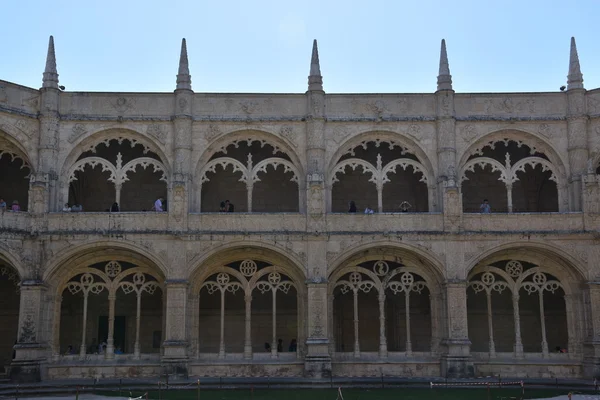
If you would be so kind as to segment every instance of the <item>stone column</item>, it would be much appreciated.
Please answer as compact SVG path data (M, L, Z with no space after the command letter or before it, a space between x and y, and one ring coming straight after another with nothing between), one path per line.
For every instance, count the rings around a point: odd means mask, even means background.
M582 198L584 219L585 230L595 230L600 228L598 215L600 212L600 186L592 164L589 162L587 174L582 176Z
M512 294L513 310L514 325L515 333L515 343L514 348L515 358L520 359L524 357L523 351L523 347L521 335L520 318L519 301L520 297L518 292Z
M244 359L252 359L253 355L252 346L251 321L251 312L252 294L246 294L244 298L245 298L245 329L244 352Z
M164 353L161 361L163 368L163 373L168 375L173 378L183 378L187 379L188 373L188 361L187 348L188 342L186 332L186 320L187 292L188 284L187 280L168 280L165 282L166 294L166 307L165 339L163 343Z
M584 376L592 378L596 378L600 377L600 279L596 279L596 281L587 283L587 288L584 289L588 298L587 312L591 330L587 338L584 342Z
M20 304L18 328L17 342L14 346L15 353L15 357L11 364L10 376L11 380L18 382L35 382L39 381L43 378L44 374L43 364L45 363L45 339L41 337L42 327L42 308L44 304L46 288L42 282L38 280L22 280L20 288Z
M112 292L114 293L109 293L108 298L109 304L108 327L108 331L107 346L105 352L105 359L114 359L114 327L115 313L116 293Z
M474 371L470 356L470 347L471 343L468 337L467 312L467 305L466 290L468 282L464 280L448 280L445 285L445 301L447 321L446 322L446 337L443 342L446 348L446 351L441 360L441 372L443 376L452 377L473 377Z
M380 329L379 352L379 358L386 358L388 354L387 349L386 327L385 308L385 300L386 298L385 293L381 293L378 295L379 307L379 315Z
M325 93L321 90L308 90L307 95L306 141L306 158L307 176L309 177L305 186L307 190L307 197L306 204L308 209L308 213L318 214L326 212L325 201L325 184L324 180L327 175L326 170L327 167L325 157L326 150L325 141ZM318 196L311 191L312 185L318 185L321 190ZM302 212L307 212L307 210L299 210Z

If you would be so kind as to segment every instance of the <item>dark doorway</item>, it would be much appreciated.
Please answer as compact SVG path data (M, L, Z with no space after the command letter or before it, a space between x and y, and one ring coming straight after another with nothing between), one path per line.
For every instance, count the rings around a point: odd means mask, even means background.
M126 338L126 316L115 316L114 327L114 347L116 350L119 346L122 349L123 353L127 353ZM99 342L107 341L108 335L108 316L100 316L98 326L98 334Z

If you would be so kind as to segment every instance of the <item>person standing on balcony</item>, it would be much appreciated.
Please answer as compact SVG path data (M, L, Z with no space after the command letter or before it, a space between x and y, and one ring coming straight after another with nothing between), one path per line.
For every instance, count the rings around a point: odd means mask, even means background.
M374 214L374 210L369 207L371 206L367 206L364 211L365 214Z
M154 206L154 211L159 212L165 211L163 209L163 203L164 199L161 197L160 197L155 201Z
M68 203L65 203L63 208L62 211L65 212L71 212L72 209L71 208Z
M15 212L17 212L21 210L20 207L18 200L14 200L12 203L11 210Z
M349 207L348 212L351 213L355 213L357 212L357 208L355 203L352 199L349 203Z
M234 212L234 205L228 200L226 200L225 203L225 211L228 212Z
M480 206L480 213L491 213L491 208L488 202L488 199L484 199L482 204Z
M116 201L115 204L114 202L110 209L110 212L119 212L120 210L119 205Z
M0 198L0 212L5 212L7 208L7 205L3 198Z

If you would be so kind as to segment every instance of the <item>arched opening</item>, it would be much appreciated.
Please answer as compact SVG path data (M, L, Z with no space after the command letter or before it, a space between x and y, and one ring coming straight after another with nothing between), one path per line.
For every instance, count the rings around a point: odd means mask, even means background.
M19 321L20 299L20 291L19 293L20 282L19 275L12 267L0 260L0 303L3 307L0 307L0 371L6 372L11 363L14 356L13 346L17 341Z
M55 334L54 355L55 359L138 359L158 356L162 345L164 309L162 291L162 279L149 268L138 266L128 261L110 260L95 263L86 267L77 268L59 288L58 302L55 306L59 329Z
M119 138L117 139L108 139L90 147L87 151L83 152L71 168L68 179L68 206L76 206L75 210L79 210L79 205L83 211L108 211L114 203L118 203L120 211L150 211L156 199L160 197L167 199L167 171L159 156L140 143L133 140Z
M0 137L0 171L3 171L0 175L0 202L5 201L8 210L28 211L29 177L31 173L31 168L25 156L10 142Z
M277 146L258 139L249 138L242 140L235 140L221 147L219 151L212 155L209 161L199 169L200 191L200 208L202 212L215 212L221 210L220 204L228 199L234 206L233 211L258 212L299 212L299 173L289 156Z
M438 324L434 320L439 304L432 304L432 298L436 300L437 285L432 283L422 265L418 266L411 257L406 258L396 255L374 254L347 263L345 267L338 268L330 277L330 291L333 295L331 331L331 338L336 359L359 358L364 354L377 353L381 357L411 357L416 354L424 356L435 352L439 344Z
M500 357L509 357L524 358L526 353L536 353L546 358L552 353L576 351L571 346L575 338L569 337L567 309L573 305L568 303L572 300L565 296L564 284L544 267L519 259L504 258L487 264L482 264L474 269L469 275L469 283L467 305L469 335L472 345L472 351L476 356L493 358Z
M291 360L296 358L299 334L298 292L295 283L283 268L275 266L265 261L248 259L226 263L214 269L200 285L198 319L198 357L203 360L218 359L256 359Z
M341 156L332 169L331 178L331 208L333 212L347 212L349 208L349 202L354 201L358 212L362 212L366 207L381 212L429 212L430 189L428 185L429 174L419 158L406 147L391 140L372 139L364 141L350 148Z
M557 183L558 179L556 167L549 160L548 156L518 140L506 139L489 142L483 145L474 152L468 159L462 169L461 180L461 190L463 197L463 208L465 212L487 212L481 207L483 198L488 200L492 212L555 212L559 210L559 195Z

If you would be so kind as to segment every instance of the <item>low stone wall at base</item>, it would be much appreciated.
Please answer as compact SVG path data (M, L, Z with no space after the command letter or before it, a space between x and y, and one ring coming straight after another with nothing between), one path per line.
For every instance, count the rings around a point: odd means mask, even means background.
M49 365L47 371L47 379L65 379L88 378L136 378L159 377L161 373L161 365L157 363L155 364L123 364L99 364L91 365L87 364L83 365Z
M332 362L332 375L335 377L347 376L354 377L368 377L389 376L414 377L423 377L440 376L440 361L386 362L367 362L353 361L351 362Z
M293 363L255 363L251 364L241 363L231 364L207 363L198 363L189 365L189 375L203 377L302 377L304 372L304 362L295 362Z
M554 363L543 363L545 362L535 363L530 362L524 363L516 361L503 361L488 362L474 361L476 376L504 376L514 378L582 378L583 374L583 369L581 363L572 362Z

